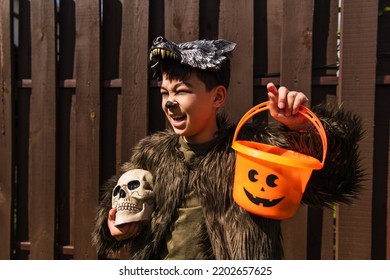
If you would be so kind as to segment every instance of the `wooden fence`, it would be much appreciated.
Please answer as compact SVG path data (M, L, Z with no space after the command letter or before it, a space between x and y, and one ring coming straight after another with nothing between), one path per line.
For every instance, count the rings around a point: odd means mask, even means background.
M352 206L335 206L336 212L330 209L318 210L301 207L296 217L283 223L284 244L287 259L390 259L389 129L390 81L390 16L388 0L345 0L339 5L339 0L134 0L50 0L0 0L0 259L98 259L91 242L91 231L101 183L117 172L120 164L128 159L131 147L145 135L165 128L166 123L161 111L157 84L152 80L148 69L147 52L153 38L161 34L176 42L201 38L224 38L238 43L233 59L231 88L226 107L233 122L252 106L266 99L265 85L269 81L305 92L311 99L311 106L326 99L333 100L360 114L364 121L365 136L360 147L366 174L363 194Z

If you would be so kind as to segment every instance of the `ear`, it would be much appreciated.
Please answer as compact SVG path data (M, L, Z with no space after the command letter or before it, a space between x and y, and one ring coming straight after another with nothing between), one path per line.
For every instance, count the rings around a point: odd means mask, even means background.
M218 108L222 106L225 102L227 94L227 91L225 87L221 85L220 85L213 89L214 95L214 99L213 104L215 108Z

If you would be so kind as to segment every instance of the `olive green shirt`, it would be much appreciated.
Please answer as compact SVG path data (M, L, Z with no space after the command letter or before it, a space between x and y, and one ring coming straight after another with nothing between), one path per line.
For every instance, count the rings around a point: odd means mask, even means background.
M200 259L203 254L203 250L200 246L200 238L197 233L200 226L203 222L204 218L200 202L193 190L190 190L185 199L178 209L177 218L173 223L171 234L166 237L166 251L163 255L163 258L168 260L187 259ZM181 136L179 141L180 145L180 151L182 151L187 163L191 164L194 158L207 152L213 145L214 141L206 142L208 143L194 145L194 144L187 144Z

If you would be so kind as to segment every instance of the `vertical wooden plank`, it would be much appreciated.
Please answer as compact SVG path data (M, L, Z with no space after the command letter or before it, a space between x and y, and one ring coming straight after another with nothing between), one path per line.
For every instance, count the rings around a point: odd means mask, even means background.
M136 0L138 1L123 1L121 60L122 96L122 115L121 119L122 123L121 152L121 162L127 161L130 155L131 149L137 142L147 134L148 130L148 35L149 5L148 1Z
M322 76L328 74L335 74L336 70L337 56L337 39L338 17L338 0L333 0L329 1L315 1L313 25L313 59L312 63L313 67L313 76Z
M70 37L66 39L71 41L72 53L69 59L73 58L72 62L69 62L68 68L66 71L69 78L71 77L75 80L76 84L73 90L72 95L69 99L70 106L69 127L69 202L69 224L70 222L69 230L70 234L69 239L69 243L75 247L76 241L75 241L80 225L78 224L76 219L78 215L79 205L76 200L78 190L76 176L77 172L76 168L77 152L76 153L78 144L77 139L78 135L77 126L78 126L76 117L77 105L76 101L77 99L76 93L77 83L77 78L76 76L78 59L76 55L77 26L77 17L76 13L77 9L76 3L72 0L65 0L70 2L66 3L67 9L70 9L68 16L69 16L68 20L72 20L72 27L75 30L67 30L66 35ZM75 248L74 250L73 259L75 255Z
M29 169L29 236L31 242L30 253L30 259L54 259L55 231L55 163L56 103L56 59L55 48L56 44L55 29L55 8L54 1L50 1L41 0L31 2L31 23L32 45L32 88L30 118Z
M321 234L320 239L318 244L321 248L320 255L320 259L329 260L334 259L334 246L335 238L334 234L335 226L334 209L324 208L322 212L322 224L319 226L317 221L313 224L308 220L308 234L311 228L321 226ZM331 103L335 103L336 86L312 86L312 107L324 101ZM307 239L309 243L313 237L311 236L308 235ZM308 246L307 251L309 252L313 249ZM308 211L311 211L310 207ZM316 235L314 238L318 238Z
M271 1L267 1L267 33L268 55L268 73L275 75L280 75L281 44L282 23L283 7L283 0L273 0Z
M99 153L100 143L99 139L100 135L100 1L97 0L76 1L76 54L75 52L76 63L75 74L77 83L76 87L75 120L75 200L74 255L74 259L95 259L96 255L95 248L92 247L90 238L93 226L96 206L98 202L99 188Z
M118 128L117 116L118 114L118 96L121 92L121 88L110 88L105 86L102 88L101 99L102 103L101 112L101 160L100 181L103 182L117 172L119 166L117 162L116 152L119 147L115 143L119 142L117 138ZM103 5L102 46L102 64L101 68L103 84L119 78L120 66L120 52L122 29L122 5L120 0L113 0L111 1L103 1Z
M340 205L337 217L337 259L371 259L371 221L372 193L373 143L374 116L376 49L378 10L378 0L357 0L355 1L342 1L341 16L340 72L338 94L339 102L349 109L360 114L363 120L363 128L365 132L365 136L360 145L360 150L362 158L362 167L366 174L363 189L358 200L351 206Z
M57 180L57 197L56 201L57 205L57 221L58 225L57 240L58 245L63 246L67 246L73 244L72 233L75 222L71 219L72 215L71 208L73 200L71 198L71 187L74 182L71 178L71 170L74 166L71 162L71 144L70 137L72 99L74 95L74 88L66 88L60 87L58 91L57 134ZM75 4L73 0L61 0L59 4L59 13L58 17L59 29L59 46L58 77L60 82L74 78L74 63L75 41ZM58 256L59 259L69 258L67 256Z
M153 77L153 71L149 71L149 81L151 82L149 85L149 107L148 105L149 113L149 133L151 133L165 129L166 123L166 118L164 113L161 109L161 96L159 88L155 82L155 80ZM165 32L164 1L160 0L149 0L149 47L154 39L158 36L165 36Z
M0 169L0 219L1 223L0 230L0 259L11 259L11 239L13 228L12 199L12 194L14 178L13 164L14 148L13 142L14 134L13 103L12 58L11 52L12 46L12 31L11 14L12 14L10 1L6 0L0 0L0 5L1 9L0 16L0 155L2 166Z
M28 209L28 193L29 177L28 173L29 157L29 117L31 88L22 88L18 87L16 91L16 101L15 119L19 120L16 129L17 140L15 145L16 159L15 165L17 170L15 174L16 190L16 228L15 241L20 242L25 242L29 240L28 229L29 212ZM17 79L31 79L31 35L30 6L30 1L26 0L19 0L19 17L17 35L17 53L16 62L17 66L15 69ZM18 259L28 259L28 251L17 250L15 256Z
M314 0L309 0L299 1L299 2L284 0L283 5L283 27L282 32L281 73L281 85L287 86L291 90L298 90L304 92L310 99L311 95L311 73L312 41L312 32L313 18Z
M390 260L390 186L390 172L389 170L387 177L387 218L386 237L386 259L389 260ZM388 152L388 169L390 169L390 152ZM389 139L389 143L388 144L390 148L390 137Z
M372 259L390 259L390 157L390 122L388 106L390 103L390 89L389 84L381 85L377 84L376 89L375 111L374 152L373 184L375 188L373 192L373 211L372 216L376 218L373 221L373 229L372 236L374 236L372 244ZM377 56L376 75L377 77L390 75L390 57L389 53L390 47L390 12L385 10L390 6L390 0L379 0L379 7L377 41ZM386 212L382 211L384 207L388 210Z
M321 259L322 232L323 228L322 229L323 221L323 211L324 210L309 206L307 213L307 229L306 252L306 259L311 260L316 260Z
M387 243L387 231L390 230L389 225L387 222L388 216L388 211L383 211L388 209L388 195L389 191L388 176L390 167L388 159L389 154L390 116L388 106L390 103L389 85L377 85L375 94L374 137L373 148L374 146L373 161L373 174L372 209L372 226L371 224L372 231L371 236L373 237L371 243L371 259L375 260L386 259Z
M166 38L177 43L194 40L198 39L199 33L199 0L165 0L165 34Z
M220 0L200 0L199 5L199 39L217 39L218 35L218 19L217 15L219 14L219 8Z
M312 35L314 0L295 1L283 0L283 7L282 43L281 60L281 75L280 77L281 85L285 86L290 90L298 90L304 92L310 100L311 95ZM284 239L285 259L307 259L306 253L307 247L306 241L307 239L307 206L301 206L295 216L291 219L287 220L282 223L282 228Z
M266 87L261 83L261 79L268 76L268 58L269 56L268 41L271 34L268 34L268 24L267 9L268 5L267 1L253 1L253 19L254 21L253 26L254 38L253 42L254 46L253 61L253 73L254 77L253 90L253 104L260 104L268 99ZM263 118L264 122L268 120L268 116L266 114L255 116L255 119ZM280 50L280 44L276 46Z
M339 0L330 0L329 10L330 8L329 17L329 21L328 28L329 32L327 42L327 54L326 65L337 66L338 60L338 35L337 35L339 28ZM329 67L326 72L327 75L336 75L338 67Z
M231 78L227 101L224 107L228 114L231 121L236 122L253 106L253 59L254 33L253 24L254 20L253 15L253 11L254 7L253 0L241 0L238 8L236 1L222 0L220 2L219 29L219 37L237 43L231 63Z
M334 215L334 209L324 209L323 214L323 220L321 246L321 259L324 260L333 260L334 258L334 226L335 228L334 220L335 222Z
M268 71L268 50L267 11L267 1L254 1L253 5L253 9L254 17L253 15L254 25L253 30L254 34L254 38L253 71L254 77L263 77L267 75ZM259 95L257 89L254 93L254 98ZM276 46L280 49L280 45Z
M338 5L339 0L332 0L328 1L315 1L314 9L313 28L313 63L313 71L312 76L315 77L327 75L335 75L337 63L337 46L338 16L339 12ZM314 219L314 221L308 221L308 234L307 238L309 246L307 248L308 256L318 246L320 247L319 258L328 260L334 258L334 219L332 209L324 209L321 218L322 224L317 223L319 219ZM312 86L311 102L312 106L320 103L326 100L326 96L330 94L335 94L336 86L328 86L320 85L318 86ZM321 235L310 235L311 230L321 230ZM309 218L312 210L309 206ZM315 246L310 245L315 240L316 242Z
M195 40L198 39L199 33L199 0L164 0L164 9L165 15L164 19L165 29L165 37L169 40L178 43ZM168 122L165 118L166 122L165 126L169 126Z
M390 26L390 12L387 10L390 6L390 0L379 0L378 11L379 11L378 18L378 32L377 45L378 43L377 50L377 75L390 75L390 57L389 53L390 45L390 38L389 34Z

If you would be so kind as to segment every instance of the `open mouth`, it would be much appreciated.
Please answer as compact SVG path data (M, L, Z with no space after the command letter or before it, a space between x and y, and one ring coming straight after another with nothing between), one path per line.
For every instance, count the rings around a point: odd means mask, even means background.
M175 121L182 121L186 119L186 115L181 115L179 116L171 116L171 118Z
M270 200L268 199L257 197L254 196L244 188L245 193L249 200L253 203L257 205L263 204L261 205L264 207L272 207L276 205L281 201L285 198L284 197L277 199Z
M174 116L170 116L171 120L171 122L170 120L172 126L176 128L179 128L183 126L184 124L185 126L185 122L187 118L187 116L185 115L176 115Z

